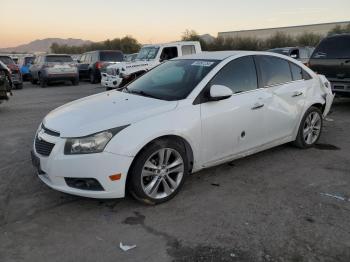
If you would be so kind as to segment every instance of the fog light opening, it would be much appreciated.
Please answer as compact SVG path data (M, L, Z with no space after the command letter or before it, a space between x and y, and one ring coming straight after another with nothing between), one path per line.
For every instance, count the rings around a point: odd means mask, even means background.
M94 178L65 178L65 181L68 186L74 188L83 190L96 191L104 191L104 189L100 183Z

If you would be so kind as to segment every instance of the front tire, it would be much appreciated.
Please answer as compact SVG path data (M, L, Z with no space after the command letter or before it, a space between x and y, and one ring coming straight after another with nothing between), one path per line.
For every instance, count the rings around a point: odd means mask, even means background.
M167 201L173 198L181 188L188 173L189 167L188 161L185 150L184 145L180 142L173 140L165 140L161 139L154 142L142 150L135 159L133 164L129 173L128 188L132 195L140 202L148 204L159 204Z
M296 139L293 143L296 146L304 149L312 147L316 144L320 137L322 129L323 121L322 116L322 112L316 107L310 107L306 112L300 124L300 125Z

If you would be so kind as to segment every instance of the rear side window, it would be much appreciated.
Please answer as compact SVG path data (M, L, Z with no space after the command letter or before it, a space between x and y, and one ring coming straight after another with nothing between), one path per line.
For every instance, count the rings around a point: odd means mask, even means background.
M294 81L298 80L302 80L303 78L303 70L302 68L298 66L293 63L290 63L291 70L292 74L292 77Z
M256 69L253 57L248 56L246 57L239 58L230 62L222 69L219 72L213 79L211 82L211 85L223 85L229 87L234 93L238 93L252 90L257 89L258 86Z
M100 61L107 61L118 62L122 62L124 58L123 54L120 52L106 51L104 52L100 52Z
M73 62L72 58L70 57L72 56L47 56L46 58L46 62L58 63Z
M324 39L316 48L312 56L312 58L317 59L345 59L350 58L350 36L335 36L337 37L332 37Z
M292 81L292 77L291 72L288 61L281 58L274 57L270 56L258 56L259 60L259 64L261 72L263 85L266 87L267 86L282 84L288 82Z
M195 48L195 46L193 45L185 45L183 46L182 47L182 55L187 55L194 54L196 53Z
M293 81L302 80L302 79L307 80L311 79L311 76L304 70L299 66L295 64L290 62L290 66L292 75Z

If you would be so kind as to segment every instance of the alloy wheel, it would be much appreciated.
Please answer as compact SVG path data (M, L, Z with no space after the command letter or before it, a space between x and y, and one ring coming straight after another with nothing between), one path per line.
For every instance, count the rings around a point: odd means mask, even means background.
M163 148L153 153L146 161L142 169L141 178L141 182L142 188L145 194L150 197L154 199L160 199L165 198L169 196L174 193L181 183L184 175L184 162L179 152L174 149L168 148Z
M311 145L316 142L319 137L321 131L321 127L322 123L321 117L317 112L313 111L314 112L310 112L310 113L305 120L304 124L303 133L304 142L309 145Z

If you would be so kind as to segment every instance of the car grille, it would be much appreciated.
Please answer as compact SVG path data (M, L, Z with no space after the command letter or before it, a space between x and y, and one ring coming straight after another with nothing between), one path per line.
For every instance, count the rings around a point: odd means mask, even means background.
M38 136L36 136L35 142L35 146L36 152L44 156L49 156L52 150L55 145L55 144L47 142L48 141L43 140L39 140Z

